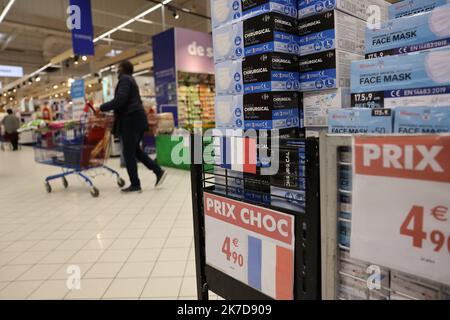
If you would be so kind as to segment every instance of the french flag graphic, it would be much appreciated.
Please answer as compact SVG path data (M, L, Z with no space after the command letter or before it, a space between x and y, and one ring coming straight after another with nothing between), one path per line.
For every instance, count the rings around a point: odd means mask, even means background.
M221 167L235 171L240 172L252 173L256 174L256 138L244 137L222 137L220 149L221 159Z
M266 293L270 296L274 297L278 300L293 300L293 274L294 258L293 251L268 241L263 241L260 239L248 235L248 283L253 288Z

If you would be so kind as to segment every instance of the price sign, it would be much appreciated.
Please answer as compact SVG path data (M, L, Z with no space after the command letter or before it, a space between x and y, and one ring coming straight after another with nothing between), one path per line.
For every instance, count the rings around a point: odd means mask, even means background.
M286 300L293 299L294 253L294 217L280 212L204 192L206 252L206 260L207 264L252 287L273 298Z
M450 136L398 136L396 137L355 137L353 145L354 166L353 171L353 210L351 232L351 254L353 258L364 260L447 284L450 284Z

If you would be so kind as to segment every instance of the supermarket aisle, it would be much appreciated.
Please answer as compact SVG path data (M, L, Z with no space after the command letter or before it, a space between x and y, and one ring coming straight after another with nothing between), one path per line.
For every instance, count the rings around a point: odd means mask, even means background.
M189 172L169 169L170 175L161 190L153 190L154 175L141 169L144 192L139 195L120 195L114 178L108 174L96 177L96 184L101 193L100 198L92 198L84 184L77 177L69 177L69 189L64 190L60 181L53 182L53 194L47 194L43 186L43 177L56 172L60 169L34 164L32 148L24 148L20 153L0 152L0 299L117 299L136 298L194 299L196 294ZM69 266L80 268L81 276L81 290L68 290L67 283ZM109 162L112 167L117 167L118 160L114 159Z

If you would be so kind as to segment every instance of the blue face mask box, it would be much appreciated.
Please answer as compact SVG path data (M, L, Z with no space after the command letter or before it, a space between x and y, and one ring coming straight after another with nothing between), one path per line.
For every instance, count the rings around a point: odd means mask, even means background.
M428 12L416 15L394 19L381 23L379 28L367 29L365 38L366 52L366 58L374 58L400 54L418 51L427 50L450 45L450 4L444 6L438 7Z
M450 47L416 52L408 54L365 60L353 61L351 67L351 107L376 108L388 108L398 106L447 106L450 96Z
M430 11L437 7L450 3L450 0L405 0L393 4L389 6L389 19L394 19L406 16L416 15L417 14Z
M391 109L378 109L356 108L350 108L348 109L333 109L329 110L328 119L328 123L329 133L334 134L381 134L392 133L393 118Z
M394 126L394 133L407 134L429 134L450 133L450 106L448 107L404 107L398 107L395 109Z

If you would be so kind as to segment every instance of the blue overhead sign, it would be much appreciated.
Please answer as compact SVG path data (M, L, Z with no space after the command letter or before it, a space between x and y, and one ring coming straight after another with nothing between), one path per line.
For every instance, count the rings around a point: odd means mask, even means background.
M94 55L93 30L92 16L91 7L91 0L70 0L70 7L68 11L70 16L68 24L72 31L72 38L73 50L75 55Z

